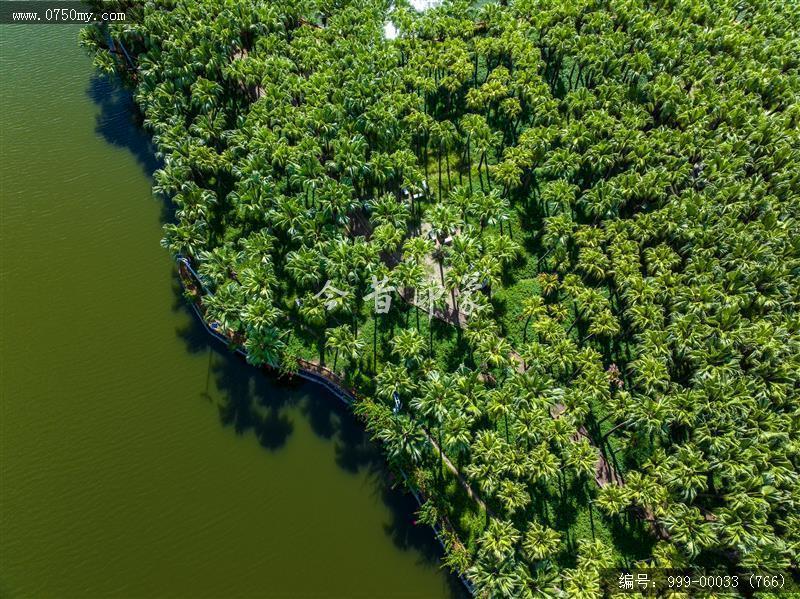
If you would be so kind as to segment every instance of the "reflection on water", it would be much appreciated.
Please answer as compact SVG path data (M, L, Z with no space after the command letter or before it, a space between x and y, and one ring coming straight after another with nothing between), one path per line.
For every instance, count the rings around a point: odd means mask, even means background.
M414 514L418 506L412 495L403 492L399 483L386 469L383 455L345 404L316 384L297 378L277 379L250 365L239 355L224 351L221 342L211 338L196 316L176 293L178 300L176 307L191 316L188 323L176 329L177 335L185 342L187 351L208 356L206 389L199 395L208 401L213 400L208 392L210 380L220 394L217 406L221 423L239 435L253 434L265 450L278 453L287 445L294 430L294 420L299 414L305 419L314 435L328 443L332 443L335 464L348 474L364 476L369 482L367 492L379 499L388 510L391 517L382 527L397 549L412 552L418 556L418 561L437 568L442 560L442 550L429 527L417 525ZM449 575L444 577L447 585L446 597L463 598L468 596L457 577Z
M123 88L118 79L98 74L91 74L86 94L98 108L95 131L105 141L113 146L125 149L133 155L142 167L146 175L150 176L160 165L156 157L149 137L141 126L141 119L129 92Z

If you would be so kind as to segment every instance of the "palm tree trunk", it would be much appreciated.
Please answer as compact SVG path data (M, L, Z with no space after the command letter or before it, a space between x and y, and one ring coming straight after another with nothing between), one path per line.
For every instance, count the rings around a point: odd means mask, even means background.
M442 426L441 422L437 428L440 459L439 469L440 491L444 497L444 461L442 439Z
M618 430L619 429L630 423L626 420L616 425L605 434L602 437L600 441L604 443L610 436L612 434Z
M480 156L479 162L477 168L478 173L479 177L479 181L482 193L484 190L485 192L482 174L482 165L484 158L484 153L482 152Z
M570 333L577 324L580 319L582 319L583 313L582 311L576 309L575 312L575 318L574 318L572 323L566 332L568 334Z
M473 192L473 187L471 169L471 154L470 137L468 134L466 142L466 150L467 166L469 182L470 196Z
M428 141L426 135L425 139L425 143L423 145L423 152L422 159L424 167L425 178L426 184L429 180L428 157Z
M373 320L374 320L373 348L373 363L372 368L373 372L376 372L377 364L376 365L377 357L377 344L378 322L377 315L375 315Z
M532 316L528 316L525 323L523 331L523 343L526 343L527 339L527 333L528 327L532 318Z
M440 203L442 199L442 177L441 158L441 154L442 148L440 142L438 149L437 155L438 169L438 196Z

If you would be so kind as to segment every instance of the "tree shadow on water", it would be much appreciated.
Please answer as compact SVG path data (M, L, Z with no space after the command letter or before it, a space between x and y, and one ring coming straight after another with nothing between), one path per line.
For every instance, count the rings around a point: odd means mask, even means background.
M412 495L403 492L390 474L378 446L370 440L362 425L341 401L320 387L296 379L287 383L250 365L240 356L232 353L220 342L211 337L182 297L182 288L176 284L174 310L188 316L175 332L191 354L209 356L204 390L200 397L217 404L221 423L241 435L252 432L267 451L278 451L286 446L294 430L293 416L307 417L310 428L318 437L334 444L335 464L349 475L367 474L370 490L388 509L389 517L384 529L398 550L415 552L421 565L433 568L440 567L443 552L430 527L415 524L417 505ZM147 133L141 129L141 122L129 92L113 79L102 76L92 76L86 93L100 108L95 130L108 144L129 150L149 177L160 166ZM446 575L447 596L458 599L468 596L456 576ZM165 201L162 213L162 223L172 220L172 208Z
M221 396L218 406L221 421L223 425L230 426L239 434L252 430L263 447L270 450L277 450L285 446L294 428L293 422L286 412L288 408L296 403L296 396L281 389L280 382L272 380L257 369L249 365L237 355L223 355L210 363L217 390Z
M130 91L124 87L117 78L95 73L90 78L86 93L99 110L96 117L95 132L104 140L113 146L125 149L131 153L147 177L152 177L154 171L164 166L155 154L155 148L148 132L142 128L143 118L134 101ZM174 222L174 207L171 202L161 202L161 223Z
M188 352L194 355L216 350L226 351L222 344L213 339L208 332L200 322L197 315L191 307L187 304L187 300L183 296L183 289L177 277L177 269L173 266L173 288L175 299L172 306L172 312L184 315L184 323L176 327L176 334L184 343Z
M304 396L300 404L301 411L308 419L312 429L319 437L333 441L336 464L349 474L367 473L373 497L379 498L388 509L390 519L384 526L384 531L400 551L414 551L418 556L417 563L429 567L440 567L444 551L437 541L431 528L416 522L417 502L411 494L403 491L400 483L387 468L385 458L380 449L369 437L362 424L340 400L325 390L311 383L304 382L298 387ZM445 575L448 597L459 598L468 597L461 582L454 575Z
M370 440L361 423L340 400L322 388L299 380L283 381L250 365L239 355L235 354L211 336L183 297L183 290L176 276L173 280L174 301L171 307L175 313L182 313L181 323L174 331L189 353L198 356L207 356L207 370L200 397L217 405L221 425L232 428L238 435L253 433L267 451L278 451L286 446L295 428L293 418L304 417L315 435L333 444L335 464L344 472L352 476L367 473L368 491L387 508L388 517L383 529L398 551L413 552L422 567L439 568L444 553L430 528L415 522L417 505L413 496L402 491L397 481L390 475L379 447ZM111 91L113 98L103 98L103 87L111 84L99 77L94 79L89 92L102 108L98 121L98 132L110 143L128 148L138 156L143 167L149 174L158 167L144 133L136 129L128 114L130 98L125 99L124 90ZM454 599L468 596L457 577L448 574L443 577L446 596Z
M130 92L116 78L94 73L90 79L86 94L101 109L96 118L95 131L107 142L114 146L126 149L134 156L149 177L161 165L156 157L149 135L141 128L142 120Z
M277 450L284 446L293 430L293 424L285 410L296 403L296 397L282 388L282 383L250 365L238 354L233 353L220 342L212 337L201 323L197 315L186 303L182 297L182 286L175 284L176 301L173 307L174 311L185 313L187 320L176 328L176 334L184 343L188 352L192 354L208 354L208 362L204 389L199 396L217 404L221 423L225 426L232 426L238 435L252 431L266 449ZM212 380L215 393L212 397Z
M344 403L321 387L296 377L289 380L280 379L248 364L240 355L232 353L207 333L195 314L186 308L192 319L176 331L191 353L210 352L205 397L210 400L209 385L213 388L221 423L241 434L254 433L265 450L277 451L286 446L295 428L293 419L304 418L316 436L333 444L334 459L337 466L348 475L366 475L369 484L365 490L388 509L388 518L383 529L397 549L404 552L411 551L418 557L417 562L424 567L439 568L444 553L431 528L415 522L418 507L413 496L401 490L399 481L393 480L379 447L371 441L362 424ZM446 596L452 598L466 597L463 587L455 576L445 574Z

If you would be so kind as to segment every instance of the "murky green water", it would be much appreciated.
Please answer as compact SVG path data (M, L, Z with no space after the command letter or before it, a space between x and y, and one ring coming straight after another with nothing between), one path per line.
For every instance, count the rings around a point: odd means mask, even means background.
M279 387L212 343L180 303L170 259L158 245L163 206L151 196L149 174L154 166L143 135L132 124L126 96L92 75L89 61L76 46L76 29L69 26L0 26L0 316L0 597L400 597L439 598L459 593L453 579L438 569L439 549L428 529L413 526L413 500L389 489L375 449L366 440L359 425L331 398L312 386Z

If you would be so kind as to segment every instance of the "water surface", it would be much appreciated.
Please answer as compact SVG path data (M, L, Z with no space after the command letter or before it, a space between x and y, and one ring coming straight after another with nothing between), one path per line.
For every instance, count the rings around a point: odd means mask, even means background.
M0 26L0 541L0 597L392 597L445 598L461 594L453 578L439 570L440 551L429 529L413 526L413 499L391 490L375 448L367 442L359 424L330 397L311 385L279 386L214 344L181 303L170 258L158 245L165 209L149 192L154 161L144 135L133 125L128 97L106 80L93 77L89 60L76 45L77 29L71 26Z

